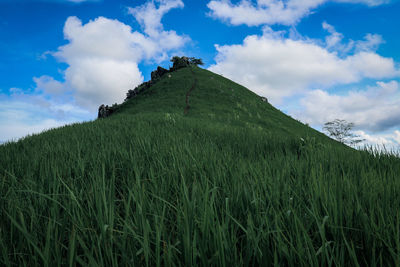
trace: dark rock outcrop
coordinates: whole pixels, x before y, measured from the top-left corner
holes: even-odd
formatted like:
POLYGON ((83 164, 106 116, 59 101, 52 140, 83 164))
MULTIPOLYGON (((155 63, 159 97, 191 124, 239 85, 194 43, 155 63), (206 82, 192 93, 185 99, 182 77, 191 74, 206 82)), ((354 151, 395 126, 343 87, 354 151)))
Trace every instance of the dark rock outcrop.
POLYGON ((99 108, 98 111, 98 118, 105 118, 111 115, 113 112, 114 111, 112 107, 110 107, 107 105, 102 104, 99 108))
POLYGON ((151 72, 151 82, 153 82, 153 83, 160 79, 163 75, 169 72, 170 71, 162 67, 158 66, 156 70, 151 72))
POLYGON ((135 97, 146 90, 146 89, 151 88, 149 87, 155 83, 151 81, 146 81, 148 82, 144 82, 135 88, 133 89, 128 90, 125 101, 126 101, 131 98, 135 97))

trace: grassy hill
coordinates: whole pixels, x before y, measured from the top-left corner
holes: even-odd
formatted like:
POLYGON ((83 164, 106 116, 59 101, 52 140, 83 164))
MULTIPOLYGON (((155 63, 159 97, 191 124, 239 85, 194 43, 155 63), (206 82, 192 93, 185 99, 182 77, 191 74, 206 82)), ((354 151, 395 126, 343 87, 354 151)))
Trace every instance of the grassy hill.
POLYGON ((377 266, 392 266, 400 263, 400 160, 394 156, 353 150, 287 116, 245 88, 211 72, 195 67, 187 67, 163 76, 161 80, 140 95, 118 106, 110 117, 90 122, 66 126, 0 146, 0 265, 9 266, 206 266, 377 266))

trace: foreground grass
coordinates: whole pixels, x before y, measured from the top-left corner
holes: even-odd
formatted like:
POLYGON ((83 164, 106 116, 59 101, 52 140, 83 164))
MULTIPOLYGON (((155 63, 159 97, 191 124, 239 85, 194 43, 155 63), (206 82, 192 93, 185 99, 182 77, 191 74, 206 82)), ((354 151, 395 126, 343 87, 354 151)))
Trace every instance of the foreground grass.
MULTIPOLYGON (((275 113, 260 123, 258 116, 250 116, 243 122, 232 117, 229 123, 223 121, 224 105, 212 116, 199 94, 208 92, 193 91, 192 106, 187 116, 183 116, 185 85, 182 89, 182 103, 165 98, 159 106, 152 106, 150 97, 124 104, 118 113, 109 118, 88 123, 67 126, 0 147, 0 266, 21 266, 87 265, 96 266, 177 266, 207 265, 218 266, 270 266, 274 265, 311 266, 393 266, 400 263, 400 160, 396 157, 384 154, 355 151, 331 142, 323 142, 322 137, 305 128, 295 132, 302 134, 303 141, 296 135, 284 134, 291 130, 289 119, 273 130, 267 126, 273 124, 275 113), (152 108, 140 113, 147 105, 152 108)), ((183 77, 190 86, 190 72, 182 72, 183 77)))

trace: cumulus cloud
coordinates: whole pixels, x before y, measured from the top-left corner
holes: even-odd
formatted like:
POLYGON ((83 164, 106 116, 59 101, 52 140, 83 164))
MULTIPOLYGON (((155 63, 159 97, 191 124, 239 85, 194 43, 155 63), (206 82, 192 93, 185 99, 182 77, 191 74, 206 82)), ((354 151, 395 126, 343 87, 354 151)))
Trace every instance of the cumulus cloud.
MULTIPOLYGON (((185 6, 181 0, 171 0, 169 1, 158 1, 159 3, 158 9, 155 2, 148 2, 143 5, 133 8, 132 7, 128 8, 128 12, 133 15, 142 27, 145 33, 149 36, 158 36, 163 30, 163 26, 161 22, 162 17, 172 9, 177 8, 182 8, 185 6)), ((166 33, 173 33, 173 31, 170 31, 166 33)))
POLYGON ((360 139, 364 140, 361 144, 365 145, 374 146, 372 147, 382 148, 384 147, 389 150, 393 149, 397 152, 400 144, 400 140, 398 139, 398 135, 400 132, 396 130, 396 131, 388 133, 380 134, 376 134, 366 133, 365 131, 357 130, 359 131, 354 131, 354 134, 358 135, 360 139))
POLYGON ((285 2, 278 0, 257 0, 255 6, 251 1, 247 0, 242 1, 237 4, 233 4, 230 0, 214 0, 209 2, 207 6, 211 11, 210 16, 226 21, 233 25, 239 25, 244 24, 250 26, 257 26, 265 24, 280 24, 289 25, 294 24, 302 18, 310 13, 310 10, 316 7, 324 2, 324 0, 313 0, 303 1, 293 0, 285 2))
POLYGON ((331 94, 322 90, 314 90, 307 93, 300 101, 302 107, 301 111, 293 112, 293 116, 311 124, 317 125, 321 125, 328 121, 331 121, 337 118, 343 119, 355 123, 356 128, 370 131, 371 132, 378 132, 393 129, 391 128, 400 127, 400 107, 398 104, 400 100, 399 82, 393 80, 389 82, 377 82, 376 86, 370 87, 366 90, 354 91, 350 91, 345 95, 331 94))
POLYGON ((281 33, 272 32, 267 26, 261 36, 253 35, 246 37, 242 44, 217 46, 216 64, 210 66, 210 70, 222 74, 231 79, 244 85, 256 93, 270 98, 273 103, 277 104, 285 97, 304 92, 310 88, 325 87, 340 84, 346 84, 358 82, 365 78, 381 79, 398 76, 400 72, 395 66, 393 59, 383 57, 371 51, 361 51, 341 58, 336 51, 330 51, 327 47, 320 45, 318 41, 303 39, 294 40, 284 38, 281 33))
POLYGON ((384 41, 381 35, 377 34, 373 34, 369 33, 364 36, 364 40, 357 40, 359 41, 350 40, 344 43, 344 37, 342 33, 337 32, 335 28, 331 25, 326 22, 323 22, 322 27, 330 34, 325 37, 325 42, 327 50, 333 50, 338 52, 344 54, 351 52, 360 52, 364 51, 367 52, 376 51, 379 47, 384 41))
POLYGON ((334 27, 326 22, 323 22, 322 27, 330 33, 325 39, 327 47, 328 48, 335 47, 342 41, 343 37, 343 35, 342 34, 337 32, 334 27))
POLYGON ((180 0, 159 0, 157 1, 150 1, 140 6, 133 8, 128 8, 128 12, 135 17, 142 28, 145 34, 142 39, 144 52, 147 58, 155 58, 159 61, 164 60, 167 58, 166 52, 183 46, 186 42, 190 40, 187 36, 180 36, 173 30, 165 31, 161 22, 162 17, 172 9, 177 8, 183 8, 185 4, 180 0))
POLYGON ((354 47, 354 41, 350 40, 349 42, 345 43, 343 43, 343 41, 344 37, 342 33, 337 32, 335 28, 331 25, 324 21, 322 24, 323 29, 324 29, 330 34, 325 37, 325 44, 327 49, 330 50, 336 51, 340 53, 344 53, 345 54, 351 51, 354 47))
MULTIPOLYGON (((33 79, 36 84, 36 90, 40 92, 40 91, 46 94, 52 95, 54 96, 58 96, 62 95, 66 93, 66 88, 64 84, 63 83, 56 80, 52 77, 44 75, 45 76, 38 77, 34 77, 33 79)), ((16 92, 20 92, 22 91, 18 91, 16 92)), ((12 87, 10 90, 13 89, 12 87)))
MULTIPOLYGON (((290 0, 286 1, 280 0, 258 0, 255 2, 248 0, 243 0, 236 4, 234 4, 229 0, 212 0, 207 5, 210 10, 209 15, 214 18, 223 20, 233 25, 239 25, 244 24, 249 26, 270 25, 275 24, 292 25, 297 23, 304 17, 312 13, 312 10, 324 3, 329 2, 329 0, 290 0)), ((369 6, 374 6, 390 2, 387 0, 336 0, 336 2, 349 3, 358 3, 365 4, 369 6)))
MULTIPOLYGON (((5 141, 69 123, 93 119, 98 106, 103 103, 110 104, 123 101, 127 91, 144 81, 138 66, 140 62, 158 62, 163 60, 173 51, 181 48, 190 40, 188 37, 179 35, 174 31, 165 31, 161 21, 163 16, 173 8, 183 8, 183 2, 174 0, 154 0, 137 7, 129 9, 129 13, 136 17, 144 32, 135 31, 129 26, 119 21, 101 17, 91 20, 84 25, 78 17, 70 17, 66 20, 63 31, 67 44, 61 46, 54 52, 46 53, 69 65, 63 73, 64 81, 57 80, 50 76, 45 75, 33 78, 36 85, 35 89, 25 94, 18 88, 11 88, 8 96, 0 96, 0 125, 6 126, 0 132, 0 140, 5 141)), ((74 2, 83 2, 83 0, 70 0, 74 2)))
POLYGON ((64 74, 65 82, 55 81, 53 78, 45 76, 38 78, 34 78, 36 83, 47 92, 51 91, 55 93, 62 91, 72 91, 78 105, 94 111, 97 106, 102 103, 107 103, 122 102, 126 90, 142 82, 143 78, 136 63, 144 56, 140 46, 135 43, 135 35, 130 27, 116 20, 112 20, 102 17, 89 22, 85 26, 77 17, 69 17, 66 22, 64 28, 64 35, 69 43, 63 46, 59 47, 58 51, 52 54, 60 61, 67 63, 68 67, 64 74))
POLYGON ((48 76, 44 76, 34 79, 38 86, 48 93, 72 92, 77 104, 93 111, 102 103, 113 103, 122 102, 128 89, 135 87, 143 81, 143 77, 138 67, 139 63, 143 61, 154 61, 158 62, 168 58, 168 52, 181 48, 189 39, 185 36, 180 36, 174 31, 165 31, 161 22, 163 15, 173 8, 183 7, 183 2, 174 0, 162 0, 148 2, 135 8, 129 8, 129 13, 135 17, 143 28, 144 33, 133 31, 131 27, 117 20, 99 17, 84 24, 76 17, 68 17, 64 27, 64 35, 68 43, 58 48, 56 52, 52 53, 59 61, 67 63, 68 67, 64 74, 65 82, 59 82, 48 76))
POLYGON ((372 7, 384 4, 390 3, 390 0, 333 0, 336 2, 346 3, 355 4, 364 4, 372 7))
POLYGON ((384 41, 381 35, 376 34, 372 34, 368 33, 364 38, 366 40, 363 40, 355 42, 355 47, 356 51, 376 51, 381 44, 385 42, 384 41))

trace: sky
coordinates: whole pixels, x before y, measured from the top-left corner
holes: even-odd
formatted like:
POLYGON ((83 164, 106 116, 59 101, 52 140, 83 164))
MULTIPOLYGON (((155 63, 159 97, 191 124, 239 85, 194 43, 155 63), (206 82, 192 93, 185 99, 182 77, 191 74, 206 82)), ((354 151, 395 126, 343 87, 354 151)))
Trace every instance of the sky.
POLYGON ((261 96, 267 97, 270 103, 287 114, 321 131, 324 123, 339 118, 355 124, 354 133, 366 140, 363 144, 382 145, 395 149, 400 147, 400 15, 400 1, 390 0, 210 0, 199 1, 179 0, 0 0, 0 142, 13 140, 48 129, 68 124, 96 119, 98 106, 123 102, 127 91, 150 78, 150 72, 158 66, 170 67, 169 59, 175 55, 202 58, 205 63, 203 67, 241 84, 261 96))

